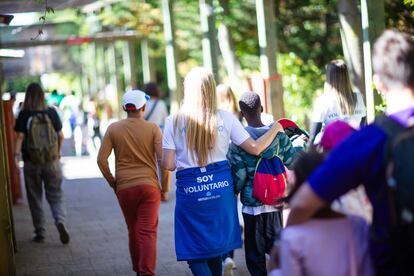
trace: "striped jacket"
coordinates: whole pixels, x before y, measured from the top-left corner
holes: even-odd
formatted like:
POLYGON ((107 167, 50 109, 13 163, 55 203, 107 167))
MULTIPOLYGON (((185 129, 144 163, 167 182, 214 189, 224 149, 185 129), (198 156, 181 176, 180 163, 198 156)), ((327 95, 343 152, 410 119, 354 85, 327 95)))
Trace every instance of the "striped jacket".
POLYGON ((301 150, 294 148, 288 136, 284 133, 278 133, 269 147, 261 153, 260 157, 251 155, 238 146, 232 143, 227 154, 227 158, 229 161, 231 166, 234 183, 234 189, 236 194, 241 193, 241 201, 244 206, 254 207, 264 205, 257 200, 252 196, 253 186, 253 180, 256 166, 259 159, 261 157, 266 158, 271 158, 277 156, 281 159, 285 166, 290 167, 297 155, 301 150))

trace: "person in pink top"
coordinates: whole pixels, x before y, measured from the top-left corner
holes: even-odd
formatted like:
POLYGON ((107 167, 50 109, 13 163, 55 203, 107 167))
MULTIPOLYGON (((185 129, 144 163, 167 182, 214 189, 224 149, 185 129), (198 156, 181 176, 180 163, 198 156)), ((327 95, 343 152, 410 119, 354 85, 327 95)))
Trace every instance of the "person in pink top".
MULTIPOLYGON (((369 276, 374 275, 372 267, 368 244, 368 225, 364 219, 360 217, 351 215, 344 215, 333 210, 328 206, 314 215, 312 219, 302 224, 289 226, 282 231, 278 252, 274 251, 272 255, 270 264, 274 268, 280 266, 280 269, 274 269, 268 274, 272 276, 278 275, 297 276, 303 275, 312 276, 369 276)), ((323 155, 313 151, 302 154, 295 162, 294 167, 294 171, 296 178, 295 183, 290 194, 285 201, 289 201, 304 181, 324 159, 323 155)))

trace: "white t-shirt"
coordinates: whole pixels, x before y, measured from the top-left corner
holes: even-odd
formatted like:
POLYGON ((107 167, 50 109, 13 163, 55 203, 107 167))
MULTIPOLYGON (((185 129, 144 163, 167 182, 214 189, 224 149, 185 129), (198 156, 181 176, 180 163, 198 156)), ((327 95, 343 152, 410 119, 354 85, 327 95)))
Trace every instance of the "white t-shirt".
MULTIPOLYGON (((218 133, 215 148, 210 153, 207 163, 209 164, 221 161, 226 160, 226 155, 228 151, 230 140, 237 145, 241 144, 249 138, 250 136, 235 116, 230 112, 219 110, 217 113, 217 129, 218 133)), ((178 170, 194 167, 198 167, 197 160, 192 160, 192 155, 188 150, 186 140, 185 126, 176 130, 174 136, 174 116, 168 116, 164 128, 163 139, 163 148, 168 149, 175 150, 176 166, 178 170)))
POLYGON ((359 128, 362 118, 366 116, 366 110, 363 99, 361 93, 356 92, 356 105, 354 113, 353 115, 341 114, 340 107, 337 98, 333 92, 325 92, 316 100, 312 117, 312 121, 321 123, 325 126, 334 121, 339 120, 345 121, 355 128, 359 128))
POLYGON ((156 101, 158 105, 156 105, 154 110, 147 120, 156 124, 162 128, 166 119, 168 115, 166 105, 164 101, 159 99, 158 100, 152 99, 151 99, 146 103, 146 108, 144 116, 145 116, 145 119, 151 111, 156 101))

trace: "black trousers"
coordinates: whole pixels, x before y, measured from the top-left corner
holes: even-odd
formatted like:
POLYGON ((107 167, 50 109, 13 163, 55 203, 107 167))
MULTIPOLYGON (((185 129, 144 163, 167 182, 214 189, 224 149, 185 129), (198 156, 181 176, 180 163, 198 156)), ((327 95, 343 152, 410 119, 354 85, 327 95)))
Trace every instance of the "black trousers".
POLYGON ((267 275, 265 254, 270 252, 273 246, 273 244, 282 229, 282 211, 275 211, 277 212, 264 213, 255 216, 243 213, 244 227, 244 241, 246 265, 249 271, 252 276, 265 276, 267 275))

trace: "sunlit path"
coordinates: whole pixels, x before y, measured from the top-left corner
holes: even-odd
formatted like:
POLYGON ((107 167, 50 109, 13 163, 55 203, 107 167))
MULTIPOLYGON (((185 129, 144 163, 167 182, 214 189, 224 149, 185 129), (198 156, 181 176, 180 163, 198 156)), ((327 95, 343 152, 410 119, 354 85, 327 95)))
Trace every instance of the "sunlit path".
MULTIPOLYGON (((71 236, 71 242, 66 246, 61 244, 48 207, 44 202, 46 217, 46 241, 40 244, 31 242, 32 228, 29 208, 25 199, 13 208, 18 252, 16 256, 17 275, 134 275, 131 270, 126 227, 118 204, 112 191, 100 176, 94 157, 62 157, 65 178, 64 185, 65 197, 68 213, 67 223, 71 236)), ((171 192, 169 202, 161 204, 158 240, 158 266, 157 275, 191 275, 186 263, 176 261, 174 250, 173 221, 174 203, 174 196, 171 192)), ((243 250, 238 250, 235 255, 237 268, 233 275, 248 275, 247 269, 245 268, 243 250)))

